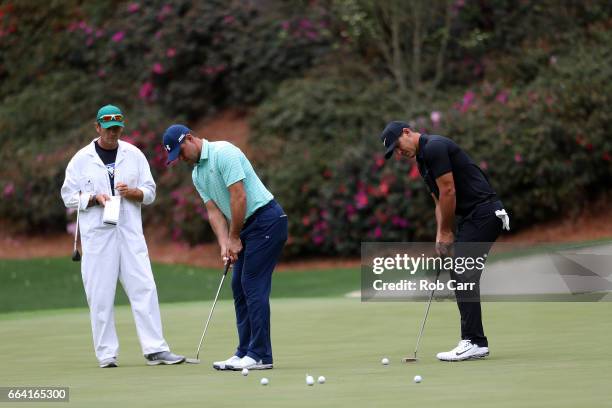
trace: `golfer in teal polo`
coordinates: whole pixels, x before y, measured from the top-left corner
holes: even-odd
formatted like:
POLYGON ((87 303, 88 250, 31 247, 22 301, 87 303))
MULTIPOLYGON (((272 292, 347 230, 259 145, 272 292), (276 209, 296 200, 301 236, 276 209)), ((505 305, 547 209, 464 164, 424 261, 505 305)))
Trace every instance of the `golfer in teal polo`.
POLYGON ((211 142, 196 137, 186 126, 177 124, 169 127, 163 135, 163 144, 168 153, 168 164, 179 159, 193 166, 192 177, 195 186, 206 206, 210 223, 220 246, 222 259, 233 263, 232 285, 239 342, 236 352, 229 359, 212 363, 217 370, 273 369, 273 361, 270 334, 270 305, 271 277, 288 235, 287 217, 281 207, 259 179, 250 162, 239 148, 226 141, 211 142))

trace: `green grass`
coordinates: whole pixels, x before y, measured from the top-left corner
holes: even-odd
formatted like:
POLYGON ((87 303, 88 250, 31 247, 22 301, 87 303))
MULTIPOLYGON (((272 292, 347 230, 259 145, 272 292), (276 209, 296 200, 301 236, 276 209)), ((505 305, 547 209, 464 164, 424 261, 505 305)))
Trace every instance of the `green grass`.
MULTIPOLYGON (((211 360, 227 357, 233 350, 235 335, 232 301, 224 300, 219 303, 202 352, 203 364, 166 367, 146 367, 141 356, 130 311, 126 306, 117 307, 116 318, 121 344, 120 367, 116 369, 98 369, 93 355, 88 315, 86 309, 0 314, 0 330, 2 341, 2 365, 0 369, 0 384, 7 386, 25 385, 70 386, 71 406, 86 407, 216 407, 244 405, 251 407, 404 407, 408 406, 497 407, 607 407, 612 397, 609 346, 612 335, 612 303, 489 303, 484 305, 485 322, 493 353, 488 360, 444 364, 435 360, 435 352, 449 348, 457 339, 457 307, 451 302, 434 302, 420 353, 421 361, 415 364, 402 364, 399 359, 411 354, 424 307, 424 303, 362 303, 354 299, 328 298, 272 300, 273 318, 272 322, 275 369, 267 372, 253 372, 246 378, 239 373, 217 372, 210 367, 211 360), (327 376, 327 384, 307 387, 304 380, 306 373, 327 376), (270 385, 264 388, 258 382, 263 375, 270 379, 270 385), (416 373, 424 377, 422 384, 413 384, 412 379, 416 373), (379 363, 384 355, 392 360, 386 368, 379 363)), ((165 335, 173 350, 192 355, 211 302, 162 304, 165 335)))
MULTIPOLYGON (((69 258, 38 258, 27 260, 0 260, 0 313, 7 312, 78 307, 87 307, 80 271, 80 264, 72 262, 69 258)), ((273 281, 273 297, 316 297, 339 296, 360 287, 360 269, 332 269, 327 270, 284 272, 276 272, 273 281)), ((205 269, 182 265, 152 264, 160 302, 174 302, 197 301, 212 299, 220 282, 222 269, 205 269)), ((128 300, 121 288, 117 290, 116 305, 128 304, 128 300)), ((231 297, 230 273, 220 296, 226 298, 231 297)))
MULTIPOLYGON (((245 405, 252 407, 404 407, 408 406, 497 407, 607 407, 612 397, 609 345, 612 337, 612 303, 495 302, 483 304, 486 331, 491 343, 490 359, 458 363, 438 363, 434 353, 451 348, 458 340, 458 312, 454 302, 434 302, 420 350, 420 361, 415 364, 400 363, 402 357, 411 355, 426 303, 365 303, 340 297, 345 293, 360 288, 359 269, 343 269, 277 273, 273 279, 272 334, 276 369, 268 372, 253 372, 246 378, 237 373, 217 372, 211 368, 211 361, 228 357, 233 352, 236 341, 230 286, 227 281, 201 354, 203 364, 171 367, 147 367, 141 354, 129 306, 117 306, 115 315, 121 346, 119 369, 98 369, 92 348, 89 318, 77 263, 58 258, 0 262, 0 312, 0 330, 1 347, 0 386, 69 386, 72 407, 188 407, 245 405), (327 376, 327 384, 306 387, 305 374, 327 376), (411 381, 416 373, 424 377, 423 383, 415 384, 411 381), (271 380, 267 388, 258 384, 263 375, 271 380), (389 357, 392 364, 383 368, 380 358, 389 357)), ((160 297, 165 336, 174 351, 193 356, 220 277, 221 270, 155 264, 154 269, 160 297)), ((117 304, 126 304, 127 298, 118 290, 117 304)), ((40 406, 21 402, 20 407, 40 406)))

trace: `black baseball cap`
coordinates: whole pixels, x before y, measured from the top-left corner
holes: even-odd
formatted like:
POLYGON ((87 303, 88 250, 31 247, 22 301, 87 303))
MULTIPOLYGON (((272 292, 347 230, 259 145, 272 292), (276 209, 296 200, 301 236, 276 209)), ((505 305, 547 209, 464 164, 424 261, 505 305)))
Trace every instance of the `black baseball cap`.
POLYGON ((385 148, 385 159, 388 159, 392 157, 395 148, 396 148, 398 139, 401 135, 404 128, 411 128, 406 122, 398 121, 392 121, 387 124, 380 136, 381 141, 382 141, 385 148))

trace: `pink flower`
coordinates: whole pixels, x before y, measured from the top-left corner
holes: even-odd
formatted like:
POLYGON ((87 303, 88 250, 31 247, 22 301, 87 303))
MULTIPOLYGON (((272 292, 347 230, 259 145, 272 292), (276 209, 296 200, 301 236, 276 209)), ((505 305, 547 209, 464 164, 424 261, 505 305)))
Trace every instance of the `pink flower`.
POLYGON ((368 198, 365 192, 363 191, 359 191, 355 196, 355 200, 356 208, 360 209, 366 207, 368 204, 368 198))
POLYGON ((310 220, 309 216, 306 215, 302 217, 302 224, 305 226, 309 226, 310 224, 310 220))
POLYGON ((498 94, 495 99, 496 99, 496 101, 502 104, 506 104, 508 100, 509 94, 506 90, 504 90, 499 93, 498 94))
POLYGON ((281 22, 281 27, 284 31, 288 31, 290 27, 290 25, 289 21, 285 20, 286 21, 281 22))
POLYGON ((514 157, 514 161, 517 163, 521 163, 523 160, 522 156, 520 155, 522 154, 516 153, 514 157))
POLYGON ((86 42, 86 46, 89 47, 92 45, 93 45, 93 38, 89 37, 90 38, 87 38, 86 42))
POLYGON ((96 29, 95 37, 98 38, 102 37, 104 33, 104 30, 100 29, 98 29, 97 31, 96 29))
POLYGON ((468 90, 464 95, 462 101, 462 103, 459 109, 462 113, 468 112, 467 111, 473 103, 475 99, 475 95, 476 96, 474 92, 470 90, 468 90))
POLYGON ((483 170, 487 170, 488 168, 488 163, 485 161, 481 161, 480 164, 480 168, 483 170))
POLYGON ((373 234, 376 239, 377 237, 377 239, 382 237, 382 229, 378 226, 377 226, 374 231, 373 234))
POLYGON ((312 25, 311 21, 305 18, 304 18, 302 19, 301 19, 299 24, 301 29, 307 29, 312 27, 312 25))
POLYGON ((173 58, 176 54, 176 49, 174 48, 168 48, 166 52, 166 56, 169 58, 173 58))
POLYGON ((9 182, 9 183, 5 185, 3 192, 4 197, 7 198, 13 195, 15 190, 14 185, 12 182, 9 182))
POLYGON ((387 183, 383 181, 380 185, 379 188, 380 193, 384 196, 387 196, 389 192, 389 188, 390 190, 388 183, 387 183))
POLYGON ((392 219, 392 224, 395 226, 397 226, 402 228, 406 228, 408 225, 408 221, 405 219, 401 217, 397 216, 393 216, 392 219))
POLYGON ((235 17, 234 16, 228 15, 229 16, 225 16, 223 19, 224 24, 231 24, 235 21, 235 17))
POLYGON ((319 235, 317 235, 312 237, 312 241, 317 245, 321 245, 324 241, 324 237, 319 235))
POLYGON ((102 78, 106 77, 106 71, 103 69, 99 69, 97 73, 97 76, 100 78, 102 78))
POLYGON ((357 213, 355 212, 357 212, 355 208, 352 204, 348 204, 346 207, 346 211, 348 218, 357 213))
POLYGON ((172 11, 172 8, 170 4, 165 4, 160 11, 157 16, 158 21, 163 21, 168 14, 172 11))
POLYGON ((378 168, 382 168, 385 164, 385 160, 383 156, 381 155, 377 155, 377 156, 375 159, 375 166, 378 168))
POLYGON ((308 31, 305 33, 305 37, 311 40, 315 40, 319 38, 318 33, 317 33, 313 31, 308 31))
POLYGON ((147 81, 141 85, 139 92, 139 95, 140 99, 146 100, 150 100, 152 96, 154 88, 153 84, 151 82, 147 81))
POLYGON ((438 111, 432 111, 430 115, 430 118, 434 126, 437 126, 441 120, 442 114, 438 111))
POLYGON ((418 169, 418 167, 416 164, 412 166, 410 171, 409 173, 409 177, 411 180, 415 180, 419 178, 420 177, 420 173, 418 169))
POLYGON ((130 3, 128 6, 128 12, 133 13, 137 12, 140 8, 140 5, 137 3, 130 3))
POLYGON ((152 72, 156 74, 162 74, 164 71, 163 66, 159 63, 155 63, 152 68, 152 72))
POLYGON ((111 38, 112 41, 117 43, 122 41, 123 40, 125 36, 125 32, 123 31, 119 31, 115 33, 111 38))
POLYGON ((121 140, 123 140, 123 141, 133 145, 136 145, 135 139, 131 136, 128 135, 124 135, 121 140))

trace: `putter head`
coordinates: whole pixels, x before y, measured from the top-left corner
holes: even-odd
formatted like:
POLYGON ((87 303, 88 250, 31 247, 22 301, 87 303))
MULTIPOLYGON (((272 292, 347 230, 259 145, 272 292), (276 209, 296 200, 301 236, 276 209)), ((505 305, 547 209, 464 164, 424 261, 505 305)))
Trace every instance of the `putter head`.
POLYGON ((72 257, 72 261, 77 262, 79 262, 81 259, 81 255, 77 248, 73 252, 72 257))
POLYGON ((185 361, 185 363, 192 364, 200 364, 200 359, 196 358, 186 358, 185 361))
POLYGON ((418 359, 415 354, 415 356, 413 357, 406 357, 401 360, 405 363, 416 362, 418 361, 418 359))

